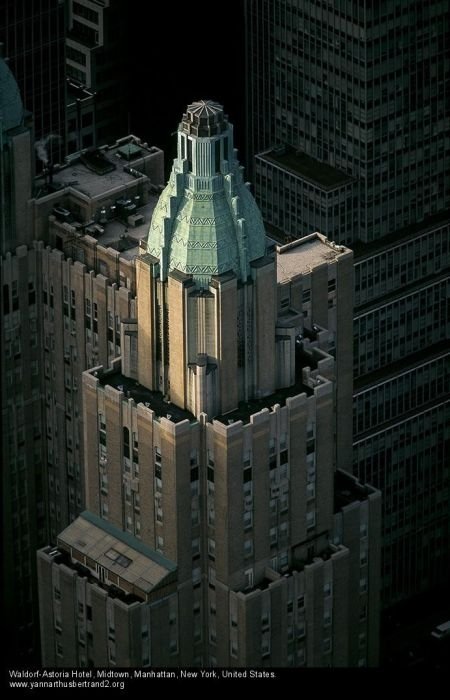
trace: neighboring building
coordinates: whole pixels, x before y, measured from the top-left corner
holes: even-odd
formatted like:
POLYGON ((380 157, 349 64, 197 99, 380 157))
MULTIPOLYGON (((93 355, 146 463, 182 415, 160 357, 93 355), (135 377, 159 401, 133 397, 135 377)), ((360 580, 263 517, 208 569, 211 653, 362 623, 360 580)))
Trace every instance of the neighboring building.
POLYGON ((146 231, 158 190, 163 180, 163 152, 143 144, 132 135, 101 151, 79 154, 64 168, 57 167, 34 181, 32 123, 22 105, 18 87, 6 63, 0 59, 0 168, 1 190, 0 225, 1 236, 2 382, 2 453, 4 592, 5 627, 8 631, 8 651, 14 661, 31 662, 38 652, 37 596, 35 552, 71 522, 84 507, 84 495, 81 392, 81 371, 102 361, 106 366, 120 351, 120 320, 132 315, 135 290, 133 258, 146 231))
POLYGON ((29 202, 32 192, 33 153, 32 122, 24 111, 17 83, 4 60, 0 59, 0 216, 1 256, 0 269, 1 319, 0 349, 1 359, 2 449, 1 453, 2 475, 2 542, 4 571, 3 590, 4 630, 8 640, 7 655, 24 664, 29 660, 28 655, 35 645, 37 605, 36 577, 31 574, 35 568, 35 551, 48 541, 45 517, 44 445, 39 370, 40 351, 39 302, 38 293, 39 275, 36 251, 28 249, 32 240, 32 220, 29 202))
POLYGON ((33 175, 32 160, 33 156, 32 121, 30 114, 25 112, 17 83, 6 62, 0 56, 0 248, 0 253, 3 255, 14 250, 16 246, 29 243, 32 237, 32 232, 29 202, 32 193, 33 175))
POLYGON ((65 136, 66 124, 65 101, 66 84, 65 73, 65 13, 64 0, 40 0, 34 3, 27 0, 2 0, 0 16, 0 40, 4 45, 4 56, 8 58, 10 67, 18 83, 25 109, 33 114, 37 161, 37 169, 40 170, 49 163, 63 163, 66 152, 65 136))
POLYGON ((384 510, 383 602, 388 605, 450 579, 450 494, 448 454, 450 416, 448 336, 450 189, 444 185, 449 178, 449 135, 446 105, 450 65, 448 31, 449 14, 442 2, 414 3, 388 1, 324 3, 316 0, 246 0, 248 90, 247 95, 249 165, 254 155, 256 198, 272 235, 282 241, 320 229, 339 243, 350 245, 355 251, 354 396, 354 474, 382 489, 384 510))
POLYGON ((190 104, 178 130, 178 152, 169 181, 153 213, 146 244, 135 261, 136 301, 120 324, 120 357, 83 373, 83 409, 86 510, 56 538, 56 545, 38 552, 43 664, 59 666, 192 666, 374 666, 378 659, 380 532, 380 492, 361 484, 341 468, 350 466, 352 379, 352 253, 317 234, 279 248, 266 238, 261 216, 245 183, 233 147, 233 130, 219 104, 204 101, 190 104))
POLYGON ((114 143, 121 135, 129 130, 129 91, 130 79, 127 69, 129 58, 128 43, 130 39, 127 29, 131 13, 125 0, 106 0, 100 3, 93 0, 68 0, 68 29, 66 41, 67 113, 67 141, 69 154, 91 147, 96 147, 114 143))

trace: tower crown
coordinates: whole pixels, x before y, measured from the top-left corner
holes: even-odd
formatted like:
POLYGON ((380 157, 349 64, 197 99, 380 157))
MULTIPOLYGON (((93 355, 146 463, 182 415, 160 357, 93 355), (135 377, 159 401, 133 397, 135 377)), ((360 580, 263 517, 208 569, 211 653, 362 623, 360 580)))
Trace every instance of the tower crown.
POLYGON ((200 286, 207 286, 212 276, 231 271, 244 282, 250 274, 249 266, 251 262, 265 255, 265 230, 260 212, 243 178, 233 145, 233 128, 223 110, 222 106, 212 101, 202 100, 189 104, 178 129, 178 147, 168 185, 162 193, 153 215, 148 235, 147 252, 159 259, 161 279, 165 279, 170 271, 177 270, 191 275, 200 286))
POLYGON ((224 131, 228 125, 221 105, 211 100, 200 100, 187 106, 187 111, 183 116, 181 127, 184 132, 200 137, 206 137, 218 135, 224 131))

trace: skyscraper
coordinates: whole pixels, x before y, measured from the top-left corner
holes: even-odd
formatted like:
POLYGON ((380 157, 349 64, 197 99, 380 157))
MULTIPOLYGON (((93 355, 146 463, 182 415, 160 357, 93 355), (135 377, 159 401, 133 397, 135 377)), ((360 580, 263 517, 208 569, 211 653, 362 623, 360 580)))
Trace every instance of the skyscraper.
POLYGON ((33 114, 35 138, 38 145, 37 152, 37 166, 41 170, 41 163, 62 163, 66 153, 65 136, 66 123, 65 108, 65 17, 64 0, 3 0, 0 4, 0 40, 4 45, 4 56, 8 58, 10 67, 18 83, 25 109, 33 114))
POLYGON ((354 396, 354 474, 380 487, 384 494, 383 598, 386 605, 446 580, 450 574, 448 434, 449 417, 448 350, 449 323, 449 219, 450 191, 445 184, 449 177, 448 93, 450 70, 448 9, 440 2, 383 1, 247 0, 246 7, 248 86, 247 97, 249 150, 254 160, 256 198, 273 235, 295 237, 319 229, 337 241, 352 246, 355 253, 354 396))
POLYGON ((5 634, 8 638, 8 651, 19 661, 27 660, 27 653, 33 649, 38 628, 34 626, 37 603, 36 577, 31 576, 35 566, 35 551, 48 540, 45 528, 45 509, 44 450, 39 382, 40 333, 38 323, 38 279, 36 251, 32 249, 32 221, 30 201, 32 190, 33 154, 32 123, 29 114, 25 113, 17 83, 4 60, 0 59, 0 210, 1 260, 0 268, 1 317, 0 349, 1 353, 2 453, 2 543, 4 571, 3 593, 5 634))
POLYGON ((120 351, 119 322, 132 314, 131 265, 138 248, 140 227, 153 210, 158 185, 163 182, 163 153, 130 135, 100 152, 73 156, 67 167, 58 167, 34 180, 32 122, 29 113, 24 110, 18 86, 6 62, 0 59, 0 168, 1 298, 2 468, 3 542, 5 633, 9 638, 8 652, 17 664, 37 660, 39 632, 37 619, 36 550, 56 538, 56 534, 77 516, 84 506, 84 480, 82 448, 81 372, 99 361, 108 364, 120 351))
POLYGON ((127 72, 129 61, 128 42, 132 40, 128 33, 130 12, 124 0, 107 0, 101 3, 93 3, 88 0, 68 0, 68 29, 66 41, 66 65, 68 108, 67 134, 68 152, 73 153, 85 148, 112 144, 129 129, 129 89, 131 79, 127 72))
POLYGON ((218 103, 201 101, 189 105, 177 132, 178 149, 168 184, 157 202, 143 247, 129 272, 137 300, 120 324, 121 355, 108 366, 95 366, 83 373, 83 409, 86 510, 57 536, 56 545, 43 548, 38 556, 43 662, 50 665, 339 666, 376 665, 378 652, 380 494, 372 487, 364 486, 342 469, 351 453, 351 431, 344 426, 351 407, 351 339, 352 253, 317 234, 279 248, 267 239, 260 214, 245 182, 234 150, 232 126, 218 103))

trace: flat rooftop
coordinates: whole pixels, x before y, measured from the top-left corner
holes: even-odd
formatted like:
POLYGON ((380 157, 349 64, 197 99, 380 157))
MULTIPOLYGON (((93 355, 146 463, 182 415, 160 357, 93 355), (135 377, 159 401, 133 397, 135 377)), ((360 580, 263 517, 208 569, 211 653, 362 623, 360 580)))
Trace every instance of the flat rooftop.
POLYGON ((127 533, 120 530, 108 522, 89 512, 85 511, 58 536, 58 545, 68 547, 94 561, 105 569, 116 575, 131 586, 146 595, 176 572, 176 565, 160 554, 127 533))
POLYGON ((143 403, 156 413, 157 417, 165 417, 175 423, 185 420, 196 421, 195 417, 188 411, 180 408, 169 401, 165 400, 162 393, 158 391, 152 391, 141 385, 133 379, 126 377, 119 372, 113 370, 98 374, 99 383, 103 386, 110 386, 124 393, 127 398, 132 398, 136 403, 143 403))
POLYGON ((336 470, 334 482, 334 510, 336 512, 355 501, 365 501, 370 494, 376 492, 372 486, 362 484, 355 476, 341 470, 336 470))
POLYGON ((147 240, 148 232, 153 212, 158 200, 158 196, 151 196, 147 204, 137 209, 135 213, 144 219, 137 225, 127 225, 122 221, 118 219, 113 219, 102 225, 104 233, 90 232, 89 227, 85 232, 96 238, 99 244, 105 247, 110 247, 120 252, 123 257, 127 259, 132 259, 137 255, 140 241, 147 240))
POLYGON ((344 246, 334 244, 321 234, 317 232, 282 246, 277 246, 276 251, 277 283, 284 283, 296 278, 301 273, 308 273, 315 267, 324 263, 333 263, 341 256, 348 253, 349 249, 344 246))
MULTIPOLYGON (((106 194, 110 191, 136 182, 140 179, 148 179, 145 174, 139 172, 138 168, 133 167, 133 162, 140 161, 144 158, 159 152, 157 147, 137 144, 134 138, 130 137, 128 141, 122 139, 113 146, 95 151, 89 151, 78 154, 64 166, 53 171, 51 187, 53 191, 70 187, 84 195, 93 198, 106 194)), ((48 178, 43 175, 36 179, 36 189, 48 187, 48 178)))
POLYGON ((265 160, 275 164, 317 185, 322 189, 329 190, 335 188, 352 181, 354 179, 345 173, 327 164, 321 162, 313 158, 305 153, 288 148, 281 148, 257 155, 257 159, 265 160))

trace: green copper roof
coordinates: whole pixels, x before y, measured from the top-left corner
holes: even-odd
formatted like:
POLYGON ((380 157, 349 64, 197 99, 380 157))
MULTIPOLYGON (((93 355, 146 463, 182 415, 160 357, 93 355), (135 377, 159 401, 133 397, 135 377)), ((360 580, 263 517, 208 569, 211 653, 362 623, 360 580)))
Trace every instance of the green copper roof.
POLYGON ((242 176, 242 169, 237 161, 233 147, 233 132, 220 104, 208 101, 200 101, 189 105, 178 130, 178 156, 175 160, 168 185, 161 195, 153 215, 148 236, 147 251, 160 260, 161 276, 164 280, 169 272, 176 269, 193 276, 200 285, 207 285, 212 276, 231 271, 244 280, 248 277, 250 262, 265 255, 265 230, 260 212, 242 176))
POLYGON ((5 61, 0 58, 0 128, 5 132, 22 124, 23 118, 23 106, 18 86, 14 77, 5 61))

